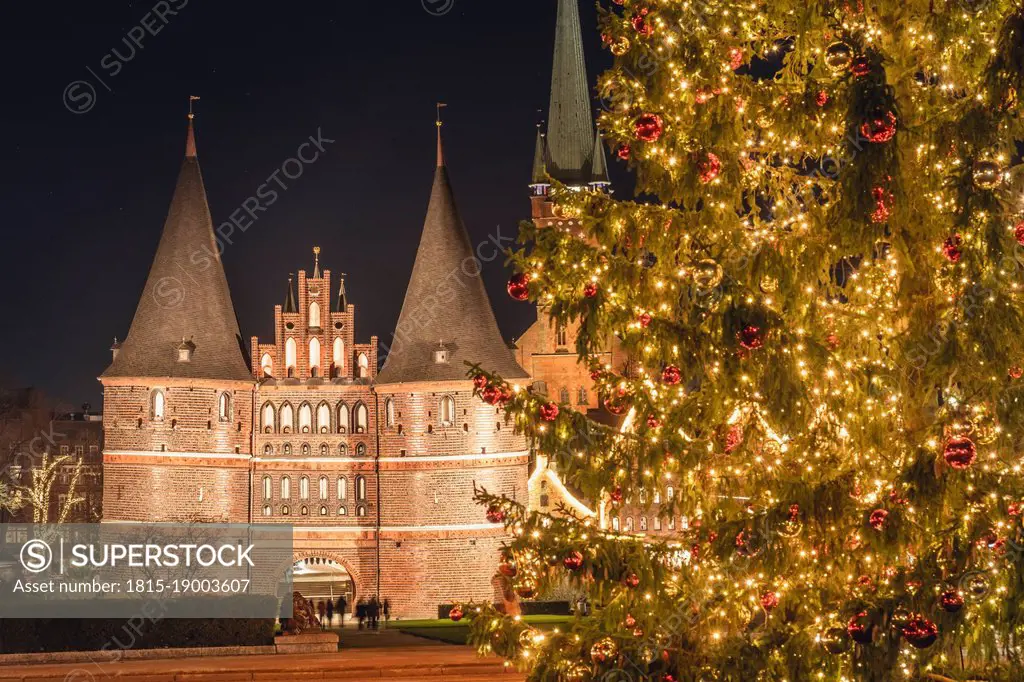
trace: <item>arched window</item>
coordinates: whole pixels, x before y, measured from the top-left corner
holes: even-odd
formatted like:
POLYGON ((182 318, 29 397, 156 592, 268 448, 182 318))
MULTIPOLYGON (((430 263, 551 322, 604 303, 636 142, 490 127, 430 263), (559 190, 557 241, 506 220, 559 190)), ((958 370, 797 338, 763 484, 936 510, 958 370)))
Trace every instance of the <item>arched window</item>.
POLYGON ((272 433, 275 429, 275 411, 273 405, 268 402, 263 407, 261 414, 261 430, 265 433, 272 433))
POLYGON ((658 504, 662 503, 661 502, 661 493, 659 489, 655 489, 654 492, 654 496, 653 503, 658 504))
POLYGON ((337 479, 337 496, 339 500, 345 500, 347 497, 347 477, 342 476, 337 479))
POLYGON ((330 433, 331 429, 331 414, 329 405, 325 402, 321 402, 317 409, 316 422, 319 433, 330 433))
POLYGON ((356 499, 363 502, 366 498, 366 482, 364 476, 357 476, 355 480, 356 494, 356 499))
POLYGON ((356 456, 364 456, 366 453, 366 447, 365 443, 357 443, 356 448, 356 456))
POLYGON ((165 415, 166 401, 165 396, 162 390, 157 389, 153 391, 151 398, 151 418, 154 420, 163 420, 165 415))
POLYGON ((357 507, 357 517, 365 517, 366 515, 366 508, 364 505, 360 505, 358 506, 357 507))
POLYGON ((301 447, 301 452, 302 456, 307 457, 311 454, 310 447, 309 443, 303 443, 301 447))
POLYGON ((290 513, 290 508, 288 505, 284 505, 281 509, 281 514, 285 516, 289 515, 290 513))
POLYGON ((315 301, 309 304, 309 311, 308 326, 312 328, 317 328, 321 327, 320 305, 315 301))
POLYGON ((231 396, 226 392, 220 394, 218 401, 218 410, 219 420, 222 422, 227 422, 232 420, 231 396))
POLYGON ((581 405, 586 405, 588 402, 588 393, 586 387, 580 387, 578 390, 577 403, 581 405))
POLYGON ((291 491, 291 484, 290 477, 286 476, 282 476, 280 483, 280 497, 284 500, 290 499, 291 491))
POLYGON ((321 346, 318 338, 314 337, 310 339, 309 346, 309 355, 310 373, 313 378, 319 376, 319 370, 321 363, 321 346))
POLYGON ((570 399, 570 396, 568 388, 563 386, 559 392, 559 402, 565 404, 569 403, 570 399))
POLYGON ((309 486, 309 478, 306 476, 302 476, 300 479, 300 488, 299 492, 301 500, 308 500, 310 495, 309 486))
POLYGON ((332 361, 333 364, 336 369, 336 375, 344 374, 345 364, 345 347, 344 340, 340 337, 336 337, 333 342, 332 361))
POLYGON ((290 443, 285 443, 283 446, 283 454, 289 457, 292 453, 292 448, 290 443))
POLYGON ((338 515, 341 516, 347 516, 347 511, 346 507, 342 506, 338 508, 338 515))
POLYGON ((272 515, 272 509, 271 505, 268 504, 263 506, 263 516, 268 517, 272 515))
POLYGON ((286 402, 282 406, 280 410, 280 430, 284 433, 291 433, 294 428, 294 414, 292 406, 286 402))
POLYGON ((674 530, 675 526, 675 517, 673 516, 674 517, 669 517, 668 522, 668 527, 670 530, 674 530))
POLYGON ((620 522, 618 517, 613 517, 612 520, 612 530, 617 532, 620 528, 620 522))
POLYGON ((647 517, 643 516, 640 518, 640 522, 639 527, 640 531, 648 531, 648 524, 647 517))
POLYGON ((298 412, 299 424, 299 433, 310 433, 312 428, 312 411, 311 406, 307 403, 303 403, 300 407, 298 412))
POLYGON ((350 419, 349 410, 347 406, 344 402, 339 402, 337 409, 337 429, 338 433, 346 433, 349 431, 350 419))
POLYGON ((347 444, 343 443, 342 442, 339 446, 339 452, 340 456, 344 457, 348 455, 348 451, 347 444))
POLYGON ((666 501, 670 501, 674 499, 674 487, 669 485, 666 489, 666 501))
POLYGON ((556 324, 556 346, 563 347, 567 345, 567 331, 565 325, 561 323, 556 324))
POLYGON ((625 524, 625 532, 633 532, 633 517, 626 517, 625 524))
POLYGON ((263 495, 264 499, 268 500, 272 498, 272 480, 270 476, 264 476, 262 480, 263 495))
POLYGON ((263 449, 263 453, 265 456, 269 456, 273 455, 274 452, 273 447, 271 444, 266 444, 263 449))
POLYGON ((454 425, 455 415, 455 402, 451 395, 446 395, 441 398, 439 409, 440 424, 444 427, 448 427, 454 425))
POLYGON ((394 401, 390 398, 385 399, 385 426, 388 428, 393 427, 395 423, 395 412, 394 401))
POLYGON ((355 433, 365 433, 368 425, 368 411, 366 405, 361 402, 355 406, 355 433))
POLYGON ((323 456, 328 456, 329 454, 329 445, 325 443, 322 443, 320 447, 320 455, 323 456))
POLYGON ((297 349, 295 340, 291 336, 286 340, 285 351, 285 362, 288 377, 294 376, 297 360, 297 349))
POLYGON ((326 506, 321 506, 320 509, 320 513, 319 511, 320 516, 327 516, 328 514, 328 510, 326 506))
POLYGON ((301 508, 300 513, 303 516, 307 516, 309 512, 309 510, 308 506, 303 505, 301 508))
POLYGON ((271 377, 273 373, 273 363, 271 355, 268 353, 264 353, 261 359, 261 363, 260 363, 262 371, 264 377, 271 377))
POLYGON ((660 517, 655 517, 653 520, 653 530, 658 531, 662 530, 662 522, 660 517))
POLYGON ((318 481, 318 499, 325 500, 329 498, 329 479, 325 476, 321 476, 318 481))
POLYGON ((358 374, 359 378, 368 377, 368 371, 369 363, 367 355, 364 353, 359 353, 357 360, 357 364, 359 369, 358 374))

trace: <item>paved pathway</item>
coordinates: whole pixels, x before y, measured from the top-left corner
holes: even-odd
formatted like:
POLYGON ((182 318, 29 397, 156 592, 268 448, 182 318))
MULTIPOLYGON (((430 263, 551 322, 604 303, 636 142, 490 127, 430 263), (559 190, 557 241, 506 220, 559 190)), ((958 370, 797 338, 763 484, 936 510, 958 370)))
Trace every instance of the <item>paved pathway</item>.
MULTIPOLYGON (((333 654, 271 655, 130 661, 116 663, 13 666, 0 667, 0 682, 269 682, 357 680, 422 681, 435 680, 470 682, 521 682, 525 678, 513 670, 506 669, 501 661, 493 657, 481 658, 469 647, 426 642, 419 638, 393 633, 409 639, 413 644, 407 646, 404 641, 381 641, 384 647, 354 646, 333 654)), ((392 632, 378 635, 368 634, 356 637, 361 640, 376 637, 392 638, 392 632)))

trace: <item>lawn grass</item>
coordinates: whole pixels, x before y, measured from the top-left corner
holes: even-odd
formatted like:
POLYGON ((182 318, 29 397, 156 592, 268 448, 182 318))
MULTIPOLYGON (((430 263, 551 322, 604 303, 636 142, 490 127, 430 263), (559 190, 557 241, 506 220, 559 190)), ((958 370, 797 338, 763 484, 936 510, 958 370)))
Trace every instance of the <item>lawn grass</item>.
MULTIPOLYGON (((449 619, 420 619, 416 620, 390 621, 388 628, 397 629, 405 633, 425 638, 457 644, 466 644, 469 632, 469 625, 464 621, 456 622, 449 619)), ((562 615, 534 615, 523 617, 523 621, 544 630, 568 623, 574 617, 562 615)))

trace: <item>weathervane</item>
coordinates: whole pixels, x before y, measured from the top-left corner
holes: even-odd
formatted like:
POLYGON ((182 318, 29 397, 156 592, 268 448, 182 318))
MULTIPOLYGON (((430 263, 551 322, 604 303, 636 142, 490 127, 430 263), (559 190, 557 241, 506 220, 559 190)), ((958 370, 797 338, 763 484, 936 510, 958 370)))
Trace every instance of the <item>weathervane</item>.
POLYGON ((189 120, 194 118, 193 106, 193 102, 199 100, 200 98, 199 96, 191 95, 189 97, 189 111, 188 116, 189 120))

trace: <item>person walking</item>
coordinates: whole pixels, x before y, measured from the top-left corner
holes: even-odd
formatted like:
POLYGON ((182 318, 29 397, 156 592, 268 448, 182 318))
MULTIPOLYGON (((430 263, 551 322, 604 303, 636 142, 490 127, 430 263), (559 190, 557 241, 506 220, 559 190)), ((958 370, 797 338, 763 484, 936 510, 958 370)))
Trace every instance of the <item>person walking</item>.
POLYGON ((334 602, 331 598, 326 601, 326 605, 327 627, 333 627, 334 609, 334 602))
POLYGON ((337 610, 339 614, 340 622, 341 627, 343 628, 345 624, 344 621, 347 607, 348 603, 345 595, 340 595, 337 601, 337 610))
POLYGON ((364 622, 367 616, 367 605, 364 598, 360 598, 357 602, 356 609, 356 614, 358 622, 358 629, 362 630, 364 626, 364 622))
POLYGON ((378 626, 379 612, 379 603, 375 595, 370 599, 369 606, 370 629, 377 630, 378 626))
POLYGON ((385 622, 385 627, 387 628, 389 622, 390 614, 390 608, 391 610, 389 599, 385 598, 382 606, 383 614, 385 622))
POLYGON ((326 625, 325 621, 326 617, 326 605, 324 600, 319 600, 317 607, 317 612, 319 616, 321 630, 326 629, 326 625))

